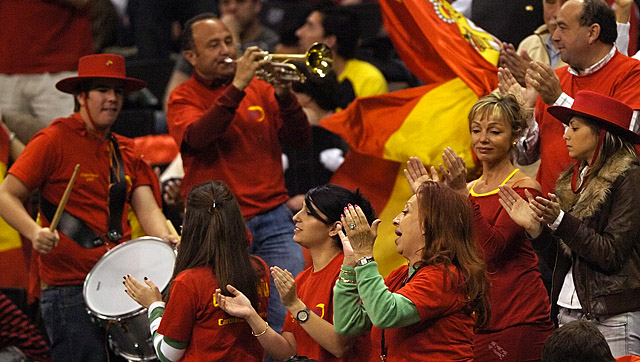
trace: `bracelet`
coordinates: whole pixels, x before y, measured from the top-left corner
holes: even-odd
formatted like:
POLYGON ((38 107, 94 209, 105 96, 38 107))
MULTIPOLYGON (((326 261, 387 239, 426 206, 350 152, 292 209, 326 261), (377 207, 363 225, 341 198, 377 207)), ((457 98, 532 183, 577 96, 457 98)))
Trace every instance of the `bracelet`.
POLYGON ((256 334, 255 334, 252 329, 251 334, 255 337, 259 337, 265 334, 269 328, 269 326, 268 322, 265 321, 266 327, 264 331, 260 333, 256 334))
POLYGON ((341 276, 339 276, 339 280, 343 282, 343 283, 352 284, 357 284, 357 281, 353 280, 347 279, 341 276))
POLYGON ((351 270, 349 270, 341 269, 340 272, 341 274, 350 275, 356 275, 356 272, 351 270))

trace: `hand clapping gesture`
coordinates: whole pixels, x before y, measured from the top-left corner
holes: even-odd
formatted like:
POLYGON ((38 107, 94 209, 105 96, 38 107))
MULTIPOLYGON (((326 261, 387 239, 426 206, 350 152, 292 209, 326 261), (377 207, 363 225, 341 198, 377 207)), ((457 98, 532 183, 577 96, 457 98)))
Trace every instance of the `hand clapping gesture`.
POLYGON ((338 232, 343 245, 343 251, 345 255, 344 264, 350 266, 355 266, 355 261, 362 257, 373 255, 373 247, 377 235, 377 231, 380 220, 376 219, 371 226, 368 223, 366 217, 360 207, 349 204, 344 210, 344 214, 341 218, 342 226, 338 232))
POLYGON ((407 162, 407 167, 404 171, 405 176, 407 180, 411 187, 413 193, 415 194, 418 188, 422 183, 426 181, 430 181, 439 182, 439 178, 435 167, 431 166, 430 171, 431 171, 430 175, 418 157, 411 157, 407 162))
POLYGON ((162 301, 162 296, 157 286, 150 280, 145 277, 144 281, 146 285, 140 282, 131 275, 123 276, 126 290, 125 291, 132 299, 145 308, 149 308, 152 303, 162 301))
POLYGON ((521 104, 526 108, 534 108, 537 100, 538 93, 535 87, 530 82, 530 78, 525 75, 525 87, 521 86, 508 68, 500 67, 498 72, 499 90, 501 94, 511 94, 515 95, 521 104))
POLYGON ((463 159, 459 156, 448 146, 444 151, 442 157, 446 167, 446 170, 441 163, 439 166, 441 172, 445 180, 445 184, 457 192, 468 195, 468 190, 466 186, 466 165, 463 159))
POLYGON ((529 201, 525 200, 519 195, 509 186, 500 186, 498 194, 499 196, 499 202, 515 223, 524 228, 529 235, 535 238, 541 234, 542 230, 542 225, 540 220, 535 216, 534 211, 531 206, 531 203, 534 202, 533 197, 529 192, 525 190, 525 194, 529 201))
POLYGON ((288 270, 284 270, 277 266, 273 266, 275 267, 271 267, 271 274, 273 278, 275 286, 279 293, 282 302, 285 308, 289 309, 299 301, 297 294, 297 288, 294 277, 288 270))
POLYGON ((220 288, 216 289, 215 298, 220 308, 229 315, 241 318, 246 319, 253 314, 256 313, 249 299, 241 292, 231 285, 227 285, 226 288, 233 296, 223 296, 220 288))

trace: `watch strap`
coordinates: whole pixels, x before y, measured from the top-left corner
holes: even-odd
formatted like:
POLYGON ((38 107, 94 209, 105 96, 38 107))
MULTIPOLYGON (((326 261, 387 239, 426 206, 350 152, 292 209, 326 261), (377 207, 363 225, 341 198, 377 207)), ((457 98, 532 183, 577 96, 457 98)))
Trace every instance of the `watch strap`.
POLYGON ((356 261, 356 266, 362 266, 374 261, 374 258, 371 256, 364 256, 366 257, 362 257, 356 261))

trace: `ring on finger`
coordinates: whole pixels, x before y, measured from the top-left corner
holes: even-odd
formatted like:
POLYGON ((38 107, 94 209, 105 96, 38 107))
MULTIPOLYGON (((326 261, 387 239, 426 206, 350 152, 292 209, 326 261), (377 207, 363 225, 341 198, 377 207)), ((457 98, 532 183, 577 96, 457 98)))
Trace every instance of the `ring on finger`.
POLYGON ((352 230, 355 229, 356 225, 356 224, 352 222, 352 223, 349 224, 349 228, 352 230))

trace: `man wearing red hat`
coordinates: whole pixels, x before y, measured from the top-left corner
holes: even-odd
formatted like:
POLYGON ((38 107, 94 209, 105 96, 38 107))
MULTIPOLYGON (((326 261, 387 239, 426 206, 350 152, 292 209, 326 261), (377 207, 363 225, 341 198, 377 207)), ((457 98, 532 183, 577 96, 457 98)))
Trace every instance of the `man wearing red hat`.
MULTIPOLYGON (((202 14, 186 22, 184 36, 184 55, 194 68, 191 78, 174 89, 169 99, 167 117, 170 132, 180 148, 185 171, 181 192, 184 200, 192 187, 210 179, 222 180, 228 185, 237 199, 253 238, 249 251, 258 255, 270 266, 277 265, 295 275, 303 270, 304 262, 300 246, 293 242, 294 227, 291 213, 284 203, 289 199, 284 182, 280 142, 286 142, 294 147, 309 144, 311 137, 310 125, 298 101, 288 87, 281 85, 274 86, 255 78, 256 72, 268 62, 259 48, 250 46, 241 58, 236 59, 236 48, 232 34, 222 22, 211 14, 202 14)), ((280 330, 284 322, 285 312, 276 290, 272 284, 269 306, 269 323, 276 330, 280 330)))
POLYGON ((122 107, 124 94, 145 87, 144 81, 126 77, 124 59, 116 54, 88 55, 80 59, 78 76, 61 80, 55 85, 60 91, 74 95, 76 113, 66 118, 58 118, 48 127, 36 134, 11 168, 0 189, 0 215, 12 226, 33 243, 33 247, 39 254, 39 270, 43 288, 41 303, 43 318, 51 342, 54 361, 106 361, 104 330, 92 322, 86 311, 82 290, 85 277, 97 261, 112 247, 130 238, 131 232, 125 207, 130 204, 147 234, 175 241, 175 237, 171 237, 165 220, 152 191, 158 187, 157 180, 149 165, 133 150, 133 141, 110 132, 122 107), (80 167, 73 188, 59 223, 59 232, 48 228, 77 163, 80 167), (41 193, 40 216, 43 226, 37 225, 22 205, 34 189, 41 193))
MULTIPOLYGON (((542 187, 543 196, 553 191, 558 176, 571 162, 563 139, 564 127, 545 111, 552 105, 570 106, 576 93, 581 90, 589 90, 610 96, 626 103, 634 109, 640 109, 640 63, 618 52, 614 44, 617 34, 615 13, 603 0, 570 0, 563 4, 557 15, 557 27, 552 36, 553 43, 559 51, 561 59, 569 65, 554 71, 549 65, 539 62, 531 62, 527 74, 527 90, 518 86, 510 90, 518 89, 530 108, 535 108, 535 121, 529 129, 529 134, 522 149, 531 154, 530 161, 536 161, 538 150, 541 161, 537 177, 542 187)), ((508 70, 501 69, 499 75, 502 90, 516 83, 508 70)))

